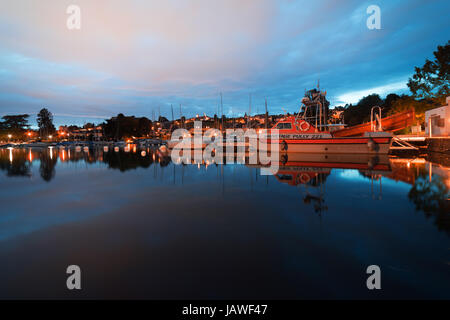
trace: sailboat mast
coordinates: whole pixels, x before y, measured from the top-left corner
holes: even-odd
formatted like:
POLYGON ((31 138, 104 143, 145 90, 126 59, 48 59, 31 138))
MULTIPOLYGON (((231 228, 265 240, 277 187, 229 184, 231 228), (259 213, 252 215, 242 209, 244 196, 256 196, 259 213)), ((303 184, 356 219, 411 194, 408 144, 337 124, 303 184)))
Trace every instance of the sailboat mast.
POLYGON ((222 125, 222 132, 224 129, 224 122, 223 107, 223 97, 221 92, 220 95, 221 109, 222 125))
POLYGON ((268 127, 268 116, 267 101, 267 97, 265 100, 265 129, 269 128, 268 127))
POLYGON ((250 126, 250 122, 251 108, 251 92, 249 95, 249 112, 247 120, 247 128, 251 127, 250 126))

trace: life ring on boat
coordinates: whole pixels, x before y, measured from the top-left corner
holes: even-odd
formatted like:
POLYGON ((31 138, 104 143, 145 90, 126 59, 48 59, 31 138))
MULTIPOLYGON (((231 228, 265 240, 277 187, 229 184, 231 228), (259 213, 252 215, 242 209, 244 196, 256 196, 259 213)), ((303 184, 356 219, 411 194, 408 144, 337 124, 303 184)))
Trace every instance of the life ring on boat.
POLYGON ((288 145, 286 141, 284 139, 281 144, 281 150, 283 151, 287 151, 288 149, 288 145))
POLYGON ((309 182, 310 181, 310 177, 309 175, 305 173, 301 173, 298 177, 298 181, 303 184, 305 184, 309 182))
POLYGON ((310 128, 310 124, 306 121, 302 121, 299 125, 298 127, 300 131, 308 131, 310 128))

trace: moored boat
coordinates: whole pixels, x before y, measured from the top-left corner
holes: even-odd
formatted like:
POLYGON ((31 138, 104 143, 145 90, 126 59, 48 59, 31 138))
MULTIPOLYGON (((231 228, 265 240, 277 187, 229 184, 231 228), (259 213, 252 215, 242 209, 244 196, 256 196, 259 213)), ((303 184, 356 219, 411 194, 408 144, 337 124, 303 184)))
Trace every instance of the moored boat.
MULTIPOLYGON (((368 131, 357 137, 335 137, 331 131, 320 131, 313 125, 307 121, 294 116, 289 116, 277 122, 273 128, 266 135, 267 146, 269 149, 271 143, 277 144, 280 152, 326 153, 346 153, 369 154, 387 154, 391 144, 392 134, 388 132, 378 131, 368 131), (278 140, 274 133, 274 129, 278 130, 278 140)), ((260 144, 260 147, 264 148, 264 144, 260 144)))
MULTIPOLYGON (((388 154, 392 140, 392 133, 382 131, 381 118, 381 108, 374 106, 371 111, 371 117, 370 128, 361 132, 356 136, 341 136, 330 130, 333 126, 328 123, 329 102, 326 99, 326 92, 322 92, 318 88, 306 92, 305 97, 301 100, 302 104, 299 113, 295 116, 287 116, 283 119, 277 122, 272 129, 267 132, 265 136, 268 148, 271 148, 269 143, 277 145, 280 152, 323 153, 328 154, 339 153, 362 154, 388 154)), ((264 148, 264 142, 260 147, 264 148)))

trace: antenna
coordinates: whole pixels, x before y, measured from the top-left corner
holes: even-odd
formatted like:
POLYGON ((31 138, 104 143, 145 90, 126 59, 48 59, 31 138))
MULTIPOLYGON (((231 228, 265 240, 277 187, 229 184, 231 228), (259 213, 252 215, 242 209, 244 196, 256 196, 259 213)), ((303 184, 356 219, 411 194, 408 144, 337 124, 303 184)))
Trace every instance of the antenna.
POLYGON ((174 122, 174 115, 173 106, 171 103, 171 108, 172 118, 172 122, 174 122))

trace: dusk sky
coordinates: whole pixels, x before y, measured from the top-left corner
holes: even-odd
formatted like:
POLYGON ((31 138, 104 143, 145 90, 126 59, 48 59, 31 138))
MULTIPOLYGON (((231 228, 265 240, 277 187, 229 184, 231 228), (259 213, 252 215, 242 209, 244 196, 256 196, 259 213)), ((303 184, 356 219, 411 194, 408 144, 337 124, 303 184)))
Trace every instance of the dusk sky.
POLYGON ((268 99, 269 113, 296 112, 305 90, 316 87, 319 78, 321 88, 326 91, 332 106, 354 103, 366 94, 409 93, 406 83, 416 66, 422 66, 426 58, 432 58, 434 49, 450 40, 450 1, 313 1, 247 0, 164 1, 122 0, 16 0, 0 2, 0 115, 27 113, 31 115, 30 123, 35 126, 35 115, 43 106, 53 112, 56 124, 82 124, 86 122, 100 122, 120 112, 131 115, 152 117, 152 110, 171 119, 170 104, 174 106, 175 116, 179 118, 179 103, 185 116, 207 113, 212 116, 216 111, 223 92, 224 113, 228 116, 242 115, 249 110, 249 94, 252 94, 252 113, 264 111, 264 98, 268 99), (73 3, 81 8, 81 30, 68 30, 66 8, 73 3), (381 9, 381 30, 368 30, 366 8, 377 4, 381 9))

